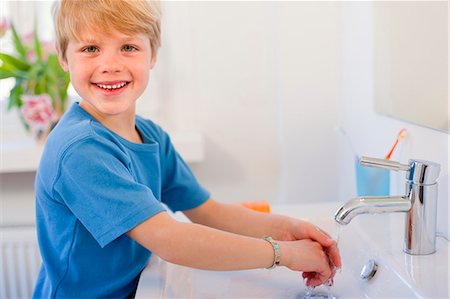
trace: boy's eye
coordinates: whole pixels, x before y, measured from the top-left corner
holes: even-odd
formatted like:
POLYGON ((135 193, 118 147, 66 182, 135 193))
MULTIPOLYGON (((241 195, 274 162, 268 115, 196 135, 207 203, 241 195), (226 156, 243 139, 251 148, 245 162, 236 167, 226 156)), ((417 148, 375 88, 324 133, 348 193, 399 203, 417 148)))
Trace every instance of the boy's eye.
POLYGON ((132 52, 137 50, 137 48, 131 45, 125 45, 122 47, 123 51, 128 52, 132 52))
POLYGON ((83 51, 84 52, 89 53, 93 53, 98 51, 98 48, 95 46, 88 46, 84 48, 83 51))

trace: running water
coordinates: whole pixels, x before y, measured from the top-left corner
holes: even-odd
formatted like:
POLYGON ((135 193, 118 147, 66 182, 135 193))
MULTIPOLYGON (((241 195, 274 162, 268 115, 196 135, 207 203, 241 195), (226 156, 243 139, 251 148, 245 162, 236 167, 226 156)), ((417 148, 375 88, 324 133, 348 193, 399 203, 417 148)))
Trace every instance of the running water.
POLYGON ((299 296, 298 299, 339 299, 339 296, 335 295, 330 292, 330 286, 327 285, 327 290, 325 291, 315 291, 314 287, 308 286, 306 288, 305 294, 299 296))
POLYGON ((318 290, 311 286, 306 286, 306 289, 304 294, 300 294, 298 298, 299 299, 339 299, 339 296, 332 294, 331 289, 333 283, 332 279, 328 279, 323 285, 327 289, 323 290, 318 290))
POLYGON ((335 224, 336 232, 335 231, 336 235, 335 238, 334 238, 336 242, 337 247, 339 248, 339 245, 340 237, 343 227, 344 226, 336 222, 335 224))
MULTIPOLYGON (((340 236, 343 229, 343 225, 340 224, 336 222, 335 225, 336 230, 335 231, 335 236, 334 240, 336 241, 336 245, 339 249, 340 236)), ((342 271, 342 267, 338 268, 333 265, 335 270, 339 273, 343 272, 342 271)))
POLYGON ((335 224, 336 226, 336 233, 335 240, 338 246, 338 244, 340 239, 340 235, 342 231, 343 227, 342 225, 336 222, 335 224))
MULTIPOLYGON (((332 294, 331 289, 333 285, 333 279, 328 279, 323 285, 325 288, 325 290, 319 291, 314 287, 310 286, 306 286, 305 292, 304 294, 300 294, 297 299, 339 299, 339 296, 332 294)), ((336 232, 335 238, 336 244, 339 248, 339 242, 340 236, 342 229, 342 225, 336 223, 336 232)), ((341 268, 337 268, 335 265, 331 265, 334 271, 338 271, 339 273, 343 270, 341 268)))

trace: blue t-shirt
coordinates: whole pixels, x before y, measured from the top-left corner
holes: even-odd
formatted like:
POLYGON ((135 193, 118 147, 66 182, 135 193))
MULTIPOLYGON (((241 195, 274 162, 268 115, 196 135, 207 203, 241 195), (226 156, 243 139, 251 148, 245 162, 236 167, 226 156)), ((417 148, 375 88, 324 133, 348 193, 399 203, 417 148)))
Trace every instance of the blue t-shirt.
POLYGON ((74 103, 48 137, 36 177, 36 209, 38 238, 43 262, 33 296, 37 298, 124 298, 135 289, 141 272, 148 262, 151 253, 128 236, 127 232, 150 217, 165 210, 163 203, 174 211, 184 210, 197 207, 209 198, 209 194, 197 181, 185 163, 175 150, 167 134, 151 121, 136 116, 136 127, 145 143, 138 144, 128 141, 106 128, 76 103, 74 103))

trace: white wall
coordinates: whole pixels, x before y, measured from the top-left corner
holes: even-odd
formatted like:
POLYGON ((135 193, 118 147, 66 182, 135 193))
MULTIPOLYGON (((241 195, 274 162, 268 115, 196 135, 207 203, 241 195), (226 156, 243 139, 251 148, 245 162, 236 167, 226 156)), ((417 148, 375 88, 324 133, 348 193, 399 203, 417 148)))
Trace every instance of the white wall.
MULTIPOLYGON (((442 233, 448 237, 450 208, 448 203, 449 199, 449 153, 450 135, 402 121, 380 115, 374 112, 373 54, 372 17, 372 7, 370 2, 355 2, 342 6, 341 24, 342 28, 342 49, 341 104, 339 110, 341 124, 347 131, 359 155, 379 157, 384 157, 392 145, 399 130, 404 127, 408 132, 407 137, 391 159, 406 163, 411 158, 434 161, 441 164, 441 173, 438 181, 439 185, 438 204, 438 231, 442 233)), ((355 177, 353 167, 353 156, 346 140, 341 140, 339 148, 340 166, 338 178, 339 182, 339 199, 342 201, 355 196, 355 177)), ((391 179, 391 194, 404 194, 404 173, 392 174, 391 179)))
POLYGON ((336 179, 338 158, 336 150, 337 136, 333 129, 336 125, 339 105, 340 29, 338 25, 340 11, 338 2, 306 2, 287 2, 276 4, 276 30, 273 44, 277 54, 275 61, 277 71, 273 79, 277 87, 276 99, 278 106, 278 128, 281 166, 280 183, 278 201, 296 203, 301 202, 336 201, 338 184, 336 179))
POLYGON ((168 57, 166 66, 169 70, 168 85, 174 87, 163 101, 169 101, 168 122, 174 131, 181 131, 191 128, 199 131, 204 134, 206 142, 206 161, 192 167, 199 179, 212 193, 213 197, 226 201, 261 199, 273 199, 276 192, 279 168, 277 157, 276 112, 273 79, 273 65, 274 49, 267 36, 272 36, 273 5, 269 3, 195 2, 184 3, 165 2, 165 24, 167 30, 165 44, 168 57))
POLYGON ((198 130, 206 136, 206 162, 191 166, 205 186, 211 190, 215 198, 227 201, 264 199, 283 202, 328 201, 335 199, 337 187, 335 177, 337 162, 335 147, 336 137, 333 131, 337 117, 339 82, 339 29, 336 25, 339 14, 338 4, 334 3, 292 2, 288 3, 265 2, 164 2, 163 43, 159 59, 159 65, 153 75, 157 87, 164 86, 157 95, 148 93, 148 98, 160 98, 161 124, 170 131, 181 131, 198 130), (323 188, 323 181, 327 181, 327 188, 323 188))
MULTIPOLYGON (((353 156, 346 141, 332 130, 338 123, 346 129, 359 153, 379 157, 385 155, 401 127, 408 128, 408 139, 396 152, 393 159, 405 162, 412 157, 436 161, 442 165, 439 195, 439 231, 448 231, 448 153, 449 135, 379 115, 373 110, 373 70, 370 3, 358 2, 311 2, 164 2, 163 45, 159 54, 159 63, 152 75, 149 90, 139 102, 139 111, 161 123, 169 132, 201 131, 206 139, 206 160, 191 167, 204 185, 211 190, 215 198, 225 201, 267 199, 274 202, 336 201, 336 205, 355 196, 355 182, 353 168, 353 156)), ((1 217, 9 222, 30 221, 34 218, 33 174, 0 174, 1 217)), ((403 192, 403 175, 392 176, 392 192, 403 192)))

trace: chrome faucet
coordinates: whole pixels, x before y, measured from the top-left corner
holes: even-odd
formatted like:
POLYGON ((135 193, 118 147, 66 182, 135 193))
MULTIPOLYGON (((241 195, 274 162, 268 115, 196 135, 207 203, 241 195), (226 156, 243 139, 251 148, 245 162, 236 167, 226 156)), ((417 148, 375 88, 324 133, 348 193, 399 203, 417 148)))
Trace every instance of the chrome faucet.
POLYGON ((375 213, 406 212, 405 227, 404 251, 409 254, 416 255, 422 255, 431 254, 436 251, 436 229, 437 207, 437 180, 440 170, 440 165, 435 162, 411 159, 407 165, 392 161, 367 157, 361 157, 360 162, 362 166, 374 167, 397 171, 401 170, 406 171, 406 194, 403 196, 364 196, 353 199, 349 201, 337 210, 335 214, 335 220, 340 224, 345 225, 349 223, 355 216, 366 213, 375 213))

